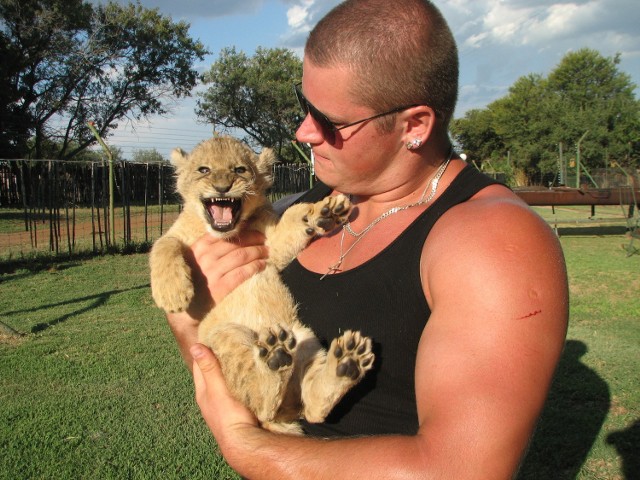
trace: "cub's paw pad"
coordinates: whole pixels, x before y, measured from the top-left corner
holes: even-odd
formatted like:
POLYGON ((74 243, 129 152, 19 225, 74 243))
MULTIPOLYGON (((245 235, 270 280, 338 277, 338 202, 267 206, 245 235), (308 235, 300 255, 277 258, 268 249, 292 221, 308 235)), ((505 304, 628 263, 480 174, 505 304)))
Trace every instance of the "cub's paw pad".
POLYGON ((271 329, 267 329, 260 337, 256 344, 259 356, 266 364, 270 370, 275 371, 291 366, 293 362, 292 352, 294 351, 297 344, 297 340, 292 332, 281 327, 271 329))
POLYGON ((337 377, 345 377, 354 380, 359 380, 366 372, 372 368, 375 356, 372 352, 372 340, 368 337, 363 337, 359 332, 355 332, 348 330, 340 337, 333 340, 330 351, 337 363, 336 370, 337 377))
POLYGON ((337 226, 346 223, 349 214, 351 210, 351 206, 349 198, 341 194, 336 196, 329 196, 319 202, 312 205, 309 214, 304 216, 303 221, 309 225, 306 230, 307 234, 312 235, 316 233, 323 233, 332 230, 337 226))

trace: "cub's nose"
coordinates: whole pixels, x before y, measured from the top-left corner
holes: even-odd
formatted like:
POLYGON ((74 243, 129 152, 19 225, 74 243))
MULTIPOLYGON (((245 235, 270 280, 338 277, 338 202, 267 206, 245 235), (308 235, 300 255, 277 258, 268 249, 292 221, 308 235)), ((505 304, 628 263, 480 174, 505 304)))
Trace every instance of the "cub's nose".
POLYGON ((227 183, 223 184, 218 183, 213 185, 216 190, 220 193, 226 193, 231 189, 232 185, 227 183))

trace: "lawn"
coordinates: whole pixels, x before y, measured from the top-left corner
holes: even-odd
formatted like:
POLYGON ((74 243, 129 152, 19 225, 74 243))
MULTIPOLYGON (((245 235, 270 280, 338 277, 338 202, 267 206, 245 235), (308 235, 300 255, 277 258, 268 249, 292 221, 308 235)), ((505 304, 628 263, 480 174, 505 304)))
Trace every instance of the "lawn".
MULTIPOLYGON (((216 479, 237 478, 221 459, 195 404, 190 378, 182 364, 161 312, 153 306, 149 291, 146 254, 110 256, 19 269, 0 276, 0 479, 216 479)), ((566 349, 549 400, 520 479, 631 479, 640 470, 637 453, 640 449, 640 393, 637 387, 640 362, 640 255, 626 257, 620 246, 629 242, 624 236, 579 236, 561 238, 567 260, 571 287, 571 319, 566 349)))
POLYGON ((69 262, 35 272, 24 270, 2 276, 0 290, 0 321, 25 335, 18 337, 4 336, 0 348, 0 477, 8 480, 27 479, 160 479, 236 478, 216 453, 216 447, 201 419, 194 401, 191 381, 180 359, 162 315, 153 305, 149 291, 146 255, 96 257, 84 262, 69 262))

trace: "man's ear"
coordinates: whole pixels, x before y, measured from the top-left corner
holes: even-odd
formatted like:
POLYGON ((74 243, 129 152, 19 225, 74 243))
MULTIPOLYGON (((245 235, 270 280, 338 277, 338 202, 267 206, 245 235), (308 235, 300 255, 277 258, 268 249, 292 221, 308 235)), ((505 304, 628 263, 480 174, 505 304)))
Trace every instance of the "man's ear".
POLYGON ((414 145, 418 140, 418 145, 424 145, 432 134, 436 123, 436 113, 431 107, 420 105, 421 106, 411 107, 405 111, 406 116, 405 131, 405 144, 413 143, 414 145))

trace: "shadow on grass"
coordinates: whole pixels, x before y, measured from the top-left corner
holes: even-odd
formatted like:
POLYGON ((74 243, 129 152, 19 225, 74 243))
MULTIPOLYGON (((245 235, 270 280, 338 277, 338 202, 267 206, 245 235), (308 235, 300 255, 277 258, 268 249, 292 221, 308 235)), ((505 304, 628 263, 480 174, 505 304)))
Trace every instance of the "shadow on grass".
POLYGON ((582 341, 570 340, 566 344, 551 390, 529 450, 518 475, 518 480, 547 478, 557 480, 572 480, 576 478, 603 424, 610 406, 610 391, 606 382, 593 370, 582 363, 580 359, 589 349, 582 341))
POLYGON ((35 251, 18 258, 10 258, 6 259, 0 258, 0 275, 6 274, 10 275, 19 270, 25 270, 18 276, 11 276, 5 279, 0 277, 0 282, 5 281, 10 281, 17 278, 23 278, 28 275, 37 273, 44 270, 62 270, 76 266, 81 265, 83 261, 105 256, 108 255, 124 255, 144 253, 148 253, 152 245, 152 242, 139 241, 141 242, 129 242, 128 244, 102 248, 101 251, 84 250, 71 253, 65 253, 39 252, 35 251))
MULTIPOLYGON (((88 312, 105 304, 112 296, 117 294, 140 289, 146 289, 150 287, 150 283, 127 289, 117 290, 113 290, 66 301, 43 305, 36 308, 17 310, 0 313, 0 317, 9 317, 12 315, 23 313, 30 313, 63 306, 91 301, 89 305, 63 315, 48 322, 39 323, 35 325, 30 329, 30 334, 39 333, 51 327, 61 323, 75 316, 88 312)), ((15 335, 24 335, 24 333, 19 332, 4 323, 4 328, 11 328, 15 335)))
POLYGON ((26 268, 21 269, 24 271, 17 273, 14 272, 19 268, 11 268, 4 271, 3 265, 0 265, 0 283, 19 280, 27 278, 45 270, 52 272, 65 270, 82 265, 81 261, 76 261, 74 262, 70 261, 68 262, 44 263, 31 264, 26 268), (2 277, 3 273, 7 276, 2 277))
POLYGON ((622 469, 625 475, 626 480, 635 480, 640 478, 640 419, 638 419, 627 429, 611 433, 607 437, 607 443, 615 446, 615 447, 622 459, 622 469))

